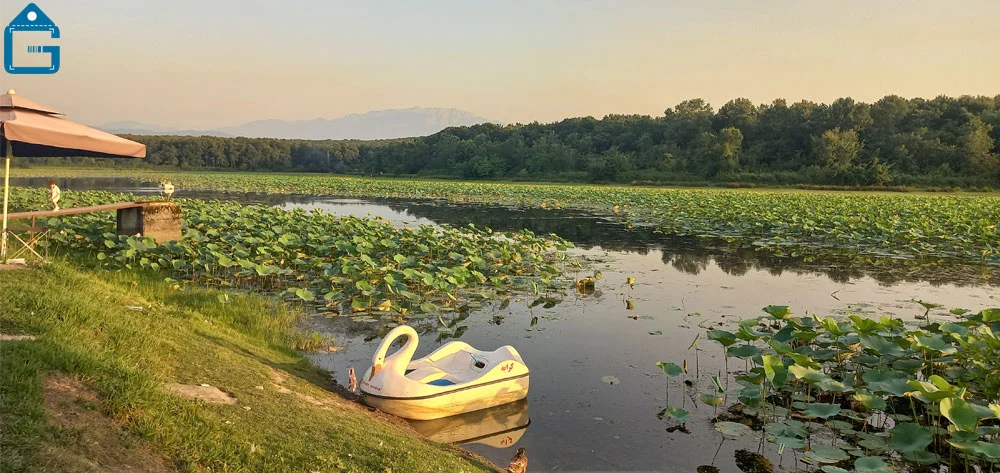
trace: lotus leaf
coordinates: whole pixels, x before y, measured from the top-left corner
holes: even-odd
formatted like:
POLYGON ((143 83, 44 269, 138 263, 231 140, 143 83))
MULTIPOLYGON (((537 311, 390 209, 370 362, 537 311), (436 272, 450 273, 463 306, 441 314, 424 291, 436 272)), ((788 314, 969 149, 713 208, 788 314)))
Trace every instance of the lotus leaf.
POLYGON ((902 372, 890 370, 873 370, 862 373, 862 379, 865 381, 867 388, 873 392, 881 392, 899 396, 912 390, 909 384, 907 384, 908 376, 902 372))
POLYGON ((822 445, 817 445, 812 447, 810 451, 806 452, 805 456, 817 463, 836 463, 845 460, 849 458, 848 454, 838 447, 822 445))
POLYGON ((803 413, 809 417, 819 418, 824 419, 832 417, 838 414, 842 409, 840 405, 825 403, 807 403, 802 408, 803 413))
POLYGON ((956 397, 948 397, 940 401, 940 408, 941 414, 948 418, 956 427, 964 431, 974 432, 979 421, 979 416, 973 408, 965 401, 956 397))
POLYGON ((711 340, 717 341, 725 347, 728 347, 736 342, 736 336, 732 333, 727 331, 714 329, 707 331, 707 338, 711 340))
POLYGON ((667 406, 658 416, 661 418, 665 416, 674 420, 682 424, 688 421, 691 417, 691 413, 684 409, 667 406))
POLYGON ((927 450, 917 450, 903 453, 903 457, 906 461, 922 465, 930 465, 940 462, 940 456, 927 450))
POLYGON ((885 463, 884 459, 880 457, 868 456, 866 457, 861 457, 856 459, 854 463, 855 468, 858 473, 894 473, 895 470, 885 463))
POLYGON ((725 436, 735 438, 743 436, 751 432, 750 427, 742 423, 734 422, 721 421, 715 423, 715 428, 725 436))
POLYGON ((779 356, 765 355, 762 357, 766 378, 775 386, 782 386, 786 381, 788 373, 788 369, 783 363, 779 356))
POLYGON ((749 358, 760 355, 762 353, 761 349, 755 346, 751 345, 739 345, 737 346, 731 346, 727 348, 727 355, 739 358, 749 358))
POLYGON ((770 305, 763 308, 762 310, 777 319, 784 319, 792 315, 792 313, 789 308, 789 306, 770 305))
POLYGON ((679 375, 683 373, 682 367, 674 363, 670 362, 657 362, 656 365, 661 368, 664 374, 670 377, 674 377, 679 375))
POLYGON ((933 440, 934 436, 930 430, 913 423, 899 423, 890 430, 892 436, 890 440, 890 445, 897 450, 904 453, 917 451, 925 449, 933 440))

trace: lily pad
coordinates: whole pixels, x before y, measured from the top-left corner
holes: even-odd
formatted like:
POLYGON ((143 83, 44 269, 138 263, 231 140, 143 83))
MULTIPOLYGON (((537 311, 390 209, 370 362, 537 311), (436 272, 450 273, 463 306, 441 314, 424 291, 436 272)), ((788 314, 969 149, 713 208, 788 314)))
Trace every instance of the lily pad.
POLYGON ((894 473, 894 469, 887 465, 882 457, 869 456, 857 458, 854 463, 854 465, 858 473, 894 473))
POLYGON ((892 428, 890 432, 892 436, 890 440, 890 445, 897 450, 903 453, 923 450, 932 442, 934 437, 932 432, 928 429, 913 423, 899 423, 892 428))
POLYGON ((770 305, 763 308, 762 310, 767 313, 778 319, 783 319, 793 314, 792 313, 789 308, 789 306, 770 305))
POLYGON ((956 427, 964 431, 972 432, 975 431, 979 418, 975 410, 965 401, 959 398, 948 398, 941 400, 940 405, 941 414, 948 418, 956 427))
POLYGON ((862 378, 865 382, 869 390, 873 392, 881 392, 891 394, 897 396, 901 396, 907 392, 912 391, 911 386, 907 384, 908 376, 903 372, 891 370, 874 370, 863 372, 862 378))
POLYGON ((804 440, 795 437, 777 436, 769 436, 768 440, 780 446, 787 448, 796 449, 800 449, 805 448, 806 444, 804 440))
POLYGON ((665 417, 675 420, 679 423, 684 423, 691 419, 691 412, 684 409, 669 406, 663 410, 657 415, 659 419, 665 417))
POLYGON ((849 455, 840 448, 832 446, 820 445, 816 445, 809 451, 805 453, 806 457, 811 459, 816 463, 836 463, 848 459, 849 455))
POLYGON ((862 335, 860 339, 862 346, 876 353, 881 356, 887 356, 898 357, 903 353, 902 349, 896 344, 879 335, 862 335))
POLYGON ((605 383, 611 385, 620 384, 620 380, 617 377, 613 376, 605 376, 600 380, 605 383))
POLYGON ((824 419, 832 417, 838 414, 842 409, 840 405, 825 403, 808 403, 810 404, 805 404, 802 410, 807 416, 811 417, 824 419))
POLYGON ((872 410, 885 410, 887 406, 886 400, 867 391, 861 391, 854 394, 854 399, 861 403, 866 408, 872 410))
POLYGON ((740 345, 738 346, 732 346, 727 348, 727 354, 731 356, 744 359, 759 355, 762 353, 761 349, 755 346, 751 345, 740 345))
POLYGON ((655 364, 660 367, 664 374, 670 377, 674 377, 679 375, 683 373, 682 367, 674 363, 670 362, 662 362, 662 361, 655 364))
POLYGON ((716 341, 723 345, 724 347, 728 347, 736 342, 736 338, 734 334, 730 332, 722 330, 716 330, 714 329, 706 331, 706 335, 708 339, 716 341))
POLYGON ((994 462, 1000 459, 1000 444, 993 442, 976 441, 973 445, 973 451, 990 459, 994 462))
POLYGON ((819 370, 804 366, 797 363, 788 367, 788 372, 792 374, 797 379, 812 383, 832 380, 829 375, 826 374, 819 370))
POLYGON ((751 432, 750 427, 744 424, 736 422, 721 421, 715 423, 715 428, 725 436, 736 438, 741 437, 751 432))
POLYGON ((920 394, 916 396, 924 402, 935 402, 950 398, 958 397, 958 388, 949 384, 946 380, 937 375, 933 375, 928 378, 933 382, 911 380, 906 383, 912 388, 911 391, 916 391, 920 394))
POLYGON ((783 385, 787 379, 788 371, 787 367, 782 362, 781 357, 769 355, 764 355, 762 358, 765 372, 767 379, 775 386, 779 387, 783 385))
POLYGON ((805 438, 810 434, 801 422, 793 421, 784 421, 782 422, 772 422, 765 425, 764 430, 768 433, 777 437, 786 437, 805 438))
POLYGON ((920 450, 916 451, 903 453, 903 458, 909 462, 924 465, 930 465, 938 463, 940 460, 940 456, 932 452, 925 450, 920 450))
POLYGON ((723 402, 724 398, 723 397, 719 397, 712 395, 706 394, 702 394, 698 396, 702 402, 710 406, 718 406, 723 402))

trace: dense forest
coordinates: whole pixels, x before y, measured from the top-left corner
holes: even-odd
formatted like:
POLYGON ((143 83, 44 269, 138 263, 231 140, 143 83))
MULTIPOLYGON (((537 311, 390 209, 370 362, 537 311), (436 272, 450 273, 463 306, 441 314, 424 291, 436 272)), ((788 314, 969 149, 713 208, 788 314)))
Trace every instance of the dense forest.
POLYGON ((427 137, 372 141, 317 141, 205 137, 131 136, 148 145, 147 166, 166 166, 186 169, 293 170, 381 175, 418 175, 472 179, 535 179, 583 181, 654 182, 712 181, 757 184, 822 184, 855 186, 918 185, 1000 186, 1000 95, 908 99, 890 95, 870 104, 843 97, 829 104, 802 101, 789 105, 783 98, 759 106, 744 98, 731 100, 716 111, 702 99, 691 99, 667 109, 662 116, 614 115, 568 119, 548 124, 481 125, 449 128, 427 137))

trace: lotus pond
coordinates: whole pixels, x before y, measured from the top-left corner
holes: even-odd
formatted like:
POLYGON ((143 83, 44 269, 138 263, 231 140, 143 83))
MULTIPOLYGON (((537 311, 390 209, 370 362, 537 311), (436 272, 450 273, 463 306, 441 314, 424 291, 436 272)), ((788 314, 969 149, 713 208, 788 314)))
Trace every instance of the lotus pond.
MULTIPOLYGON (((182 200, 190 238, 183 245, 155 247, 140 239, 108 235, 113 216, 69 218, 49 225, 65 231, 58 243, 108 268, 156 267, 183 289, 185 281, 273 292, 312 311, 304 326, 335 342, 329 350, 309 356, 345 384, 347 368, 366 369, 379 336, 404 320, 422 332, 417 357, 456 337, 483 349, 512 343, 533 370, 528 402, 443 423, 415 425, 416 429, 442 441, 456 441, 502 465, 521 446, 537 470, 690 471, 810 471, 942 471, 943 465, 970 471, 996 470, 997 397, 995 352, 996 313, 986 309, 1000 305, 997 267, 967 258, 924 258, 876 249, 863 258, 791 247, 776 250, 733 238, 666 235, 628 215, 628 209, 599 211, 546 204, 515 207, 428 200, 221 193, 205 191, 197 197, 227 199, 222 204, 182 200), (244 207, 236 201, 265 204, 244 207)), ((139 182, 99 181, 90 186, 140 193, 152 191, 139 182)), ((63 200, 104 201, 118 196, 68 191, 63 200)), ((41 191, 16 193, 20 207, 41 206, 41 191)), ((956 215, 989 214, 995 209, 955 209, 956 215)), ((86 190, 84 181, 64 181, 63 188, 86 190)))
MULTIPOLYGON (((224 192, 350 196, 369 198, 442 199, 455 203, 468 202, 535 208, 570 208, 614 215, 636 225, 650 225, 667 234, 716 237, 767 250, 779 255, 808 253, 813 255, 848 254, 855 256, 888 256, 896 258, 946 258, 1000 265, 1000 197, 995 194, 905 194, 846 192, 806 192, 763 190, 685 189, 607 186, 526 184, 366 178, 309 174, 236 173, 187 173, 140 171, 121 171, 121 175, 152 182, 168 178, 181 189, 209 189, 224 192)), ((53 177, 106 176, 109 170, 41 169, 18 170, 18 175, 53 177)))

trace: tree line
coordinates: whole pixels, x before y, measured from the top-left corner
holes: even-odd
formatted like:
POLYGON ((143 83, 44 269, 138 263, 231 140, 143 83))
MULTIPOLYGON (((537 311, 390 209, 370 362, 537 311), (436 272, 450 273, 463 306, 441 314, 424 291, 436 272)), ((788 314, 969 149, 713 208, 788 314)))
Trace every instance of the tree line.
POLYGON ((377 141, 343 140, 318 141, 211 137, 130 136, 148 146, 146 165, 188 169, 293 170, 381 175, 417 175, 474 179, 543 179, 604 182, 633 182, 730 181, 765 184, 895 185, 1000 185, 1000 96, 969 96, 906 99, 892 94, 870 104, 843 97, 829 104, 801 101, 789 105, 783 98, 760 106, 745 98, 733 99, 716 110, 702 99, 685 100, 656 117, 641 115, 609 115, 600 120, 592 117, 566 119, 558 122, 504 125, 490 124, 450 128, 426 137, 377 141))

